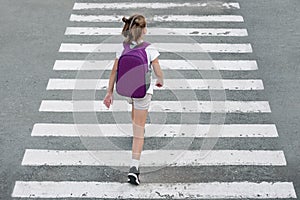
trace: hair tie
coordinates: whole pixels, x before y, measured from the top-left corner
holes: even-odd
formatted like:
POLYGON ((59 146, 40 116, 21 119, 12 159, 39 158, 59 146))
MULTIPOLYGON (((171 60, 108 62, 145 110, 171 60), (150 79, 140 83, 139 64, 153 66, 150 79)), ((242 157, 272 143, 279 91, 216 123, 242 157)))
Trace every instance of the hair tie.
POLYGON ((125 23, 129 23, 129 19, 128 19, 124 16, 122 19, 123 22, 125 23))
POLYGON ((130 30, 133 25, 133 21, 134 23, 137 18, 139 16, 137 15, 133 17, 129 26, 129 28, 130 30))

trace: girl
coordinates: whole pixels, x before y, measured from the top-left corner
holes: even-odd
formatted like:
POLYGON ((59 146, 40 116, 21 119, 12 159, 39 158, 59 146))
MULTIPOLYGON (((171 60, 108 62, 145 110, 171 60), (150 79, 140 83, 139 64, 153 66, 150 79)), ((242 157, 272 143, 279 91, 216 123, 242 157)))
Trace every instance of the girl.
MULTIPOLYGON (((133 131, 132 154, 132 160, 129 171, 128 176, 128 182, 132 184, 139 185, 140 183, 139 175, 140 173, 139 166, 139 162, 144 142, 145 125, 149 107, 153 93, 153 83, 151 83, 146 93, 145 97, 141 98, 128 98, 128 103, 132 104, 132 113, 131 115, 132 119, 133 131)), ((136 14, 128 18, 123 17, 122 21, 126 24, 123 26, 122 34, 125 38, 124 43, 130 44, 130 48, 133 48, 137 45, 143 43, 143 38, 147 31, 145 17, 138 14, 136 14)), ((148 62, 148 66, 151 67, 150 63, 152 60, 152 66, 156 76, 157 77, 156 86, 161 87, 163 86, 163 73, 159 64, 158 57, 160 54, 152 45, 148 45, 145 50, 147 55, 148 62)), ((110 77, 107 92, 103 102, 108 109, 113 102, 113 90, 116 77, 116 72, 118 64, 118 60, 124 50, 123 43, 119 49, 116 53, 116 57, 110 77)))

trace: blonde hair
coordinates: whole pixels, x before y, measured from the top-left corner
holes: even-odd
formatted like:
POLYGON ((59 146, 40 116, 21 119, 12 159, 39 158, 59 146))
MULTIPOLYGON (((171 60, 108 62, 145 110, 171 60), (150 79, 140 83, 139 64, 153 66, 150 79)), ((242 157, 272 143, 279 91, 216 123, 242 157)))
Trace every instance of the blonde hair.
POLYGON ((146 26, 146 21, 144 16, 139 14, 134 14, 136 15, 133 15, 127 19, 126 17, 123 17, 122 20, 125 24, 122 31, 122 34, 125 38, 124 42, 129 43, 133 42, 131 41, 136 41, 142 36, 143 30, 146 26))

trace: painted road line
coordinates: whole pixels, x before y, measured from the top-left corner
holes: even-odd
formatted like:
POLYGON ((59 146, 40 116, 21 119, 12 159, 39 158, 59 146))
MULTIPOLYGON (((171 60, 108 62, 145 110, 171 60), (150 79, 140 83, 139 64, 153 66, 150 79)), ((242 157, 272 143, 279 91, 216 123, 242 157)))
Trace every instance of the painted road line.
POLYGON ((137 188, 127 183, 114 182, 78 181, 16 181, 12 194, 12 197, 27 198, 76 198, 127 199, 166 199, 166 197, 172 197, 172 199, 251 199, 255 199, 259 198, 264 199, 284 199, 297 198, 293 183, 291 182, 250 182, 246 181, 242 182, 215 182, 187 183, 141 183, 137 188))
MULTIPOLYGON (((233 44, 229 43, 152 43, 152 45, 156 47, 160 52, 176 52, 197 53, 201 52, 222 53, 252 53, 252 48, 250 43, 233 44)), ((115 53, 119 49, 120 49, 122 44, 110 43, 101 43, 97 44, 83 43, 62 43, 60 47, 59 52, 90 53, 115 53)))
POLYGON ((229 22, 244 22, 243 17, 238 15, 202 15, 204 16, 196 15, 162 15, 164 16, 159 15, 155 15, 153 19, 154 21, 161 22, 179 22, 177 21, 186 22, 229 22))
MULTIPOLYGON (((170 166, 174 167, 185 166, 206 166, 241 165, 245 166, 249 165, 262 166, 286 166, 286 160, 283 151, 263 150, 163 150, 144 150, 143 155, 140 160, 140 164, 147 167, 164 166, 170 166)), ((122 167, 129 166, 131 161, 132 151, 124 150, 58 150, 36 149, 26 149, 22 162, 22 165, 31 166, 79 166, 117 166, 122 167)))
MULTIPOLYGON (((230 137, 238 137, 236 138, 245 137, 278 137, 278 133, 275 124, 225 124, 221 125, 217 124, 145 124, 145 137, 195 137, 200 138, 223 137, 225 138, 230 137)), ((43 136, 66 137, 132 137, 132 124, 73 124, 51 123, 35 123, 30 136, 43 136)))
POLYGON ((195 3, 144 3, 123 3, 119 2, 121 3, 75 3, 73 7, 73 10, 77 10, 96 9, 111 9, 115 10, 120 9, 134 9, 138 8, 149 9, 168 9, 173 8, 190 7, 194 8, 195 7, 204 7, 202 8, 210 7, 226 9, 240 9, 239 3, 233 2, 224 3, 222 2, 215 2, 195 3))
MULTIPOLYGON (((241 36, 248 36, 247 30, 245 29, 230 29, 222 28, 224 29, 218 28, 148 28, 147 31, 147 35, 152 35, 175 36, 182 35, 187 36, 185 35, 192 36, 241 36)), ((111 28, 89 27, 67 27, 65 33, 65 35, 88 35, 86 36, 95 35, 120 35, 121 33, 121 29, 119 28, 111 28)))
MULTIPOLYGON (((258 70, 257 62, 254 60, 174 60, 160 59, 160 65, 163 70, 230 70, 234 71, 247 70, 258 70)), ((54 65, 53 70, 111 70, 114 62, 113 60, 56 60, 54 65)))
MULTIPOLYGON (((148 23, 159 22, 244 22, 244 20, 242 16, 238 15, 154 15, 153 17, 149 17, 147 20, 148 23)), ((124 16, 122 15, 85 15, 71 14, 70 19, 70 21, 79 22, 117 22, 121 23, 124 16)))
MULTIPOLYGON (((264 88, 262 80, 250 79, 165 79, 163 88, 154 87, 155 90, 163 90, 167 89, 172 90, 191 90, 189 89, 196 90, 263 90, 264 88)), ((106 90, 108 85, 109 79, 50 79, 47 86, 47 90, 106 90)), ((153 81, 155 82, 155 78, 153 81)))
MULTIPOLYGON (((204 113, 271 113, 270 107, 268 101, 151 101, 149 112, 172 112, 193 113, 197 112, 204 113)), ((82 101, 60 100, 42 100, 39 110, 41 112, 115 112, 131 112, 131 105, 125 100, 115 100, 112 105, 110 109, 106 108, 102 101, 82 101)))
POLYGON ((95 70, 111 70, 114 62, 114 60, 56 60, 54 66, 53 65, 53 70, 95 70))

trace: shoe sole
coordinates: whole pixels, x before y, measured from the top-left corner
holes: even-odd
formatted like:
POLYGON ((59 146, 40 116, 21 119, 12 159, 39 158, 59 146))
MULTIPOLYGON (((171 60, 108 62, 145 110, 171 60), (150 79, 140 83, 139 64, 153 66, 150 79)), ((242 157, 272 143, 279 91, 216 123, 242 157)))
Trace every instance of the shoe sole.
POLYGON ((140 183, 136 174, 132 173, 129 173, 128 176, 128 182, 132 184, 139 185, 140 183))

